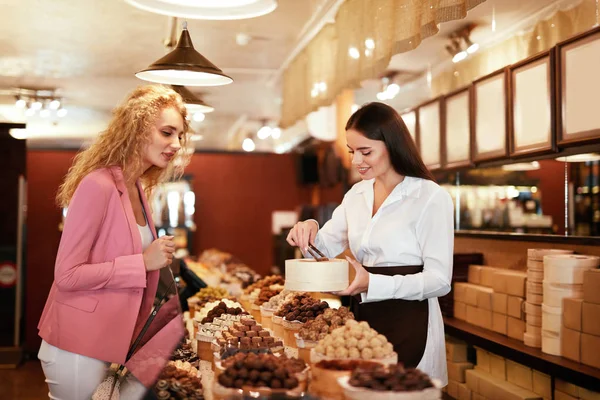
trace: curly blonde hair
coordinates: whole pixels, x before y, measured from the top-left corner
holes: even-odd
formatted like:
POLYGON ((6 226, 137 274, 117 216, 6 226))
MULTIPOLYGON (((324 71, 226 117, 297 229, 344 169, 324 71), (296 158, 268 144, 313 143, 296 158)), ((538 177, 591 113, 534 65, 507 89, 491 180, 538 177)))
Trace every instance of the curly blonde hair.
POLYGON ((157 85, 145 85, 137 88, 127 96, 124 102, 113 110, 113 116, 106 130, 102 132, 91 146, 77 154, 58 192, 56 199, 59 206, 67 207, 78 185, 85 176, 94 170, 106 167, 117 166, 122 168, 125 180, 129 184, 133 183, 143 167, 142 155, 146 145, 150 143, 152 130, 162 110, 171 107, 175 108, 182 116, 184 123, 184 130, 181 142, 181 148, 173 159, 180 159, 176 162, 170 162, 167 168, 161 169, 153 165, 143 173, 140 178, 144 186, 146 194, 149 196, 156 185, 162 182, 179 177, 183 174, 184 167, 188 164, 191 157, 187 150, 189 124, 187 120, 187 112, 181 96, 172 89, 157 85))

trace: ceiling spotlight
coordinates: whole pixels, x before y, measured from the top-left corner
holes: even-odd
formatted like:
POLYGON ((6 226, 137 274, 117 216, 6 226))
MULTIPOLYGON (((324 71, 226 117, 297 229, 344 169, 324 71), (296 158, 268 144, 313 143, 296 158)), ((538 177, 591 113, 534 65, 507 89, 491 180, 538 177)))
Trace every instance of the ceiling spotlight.
POLYGON ((16 107, 21 108, 25 108, 27 104, 25 100, 19 97, 16 101, 15 104, 16 107))
POLYGON ((153 63, 147 68, 134 74, 140 79, 156 83, 175 85, 192 86, 216 86, 229 84, 233 82, 232 78, 224 74, 223 71, 216 66, 194 49, 190 35, 187 29, 187 23, 184 22, 182 33, 175 49, 163 57, 153 63))
POLYGON ((359 50, 355 47, 350 47, 348 51, 350 57, 354 59, 356 59, 360 58, 360 54, 359 50))
POLYGON ((124 0, 128 3, 136 7, 150 12, 177 17, 195 19, 220 20, 231 20, 252 18, 268 14, 277 8, 277 0, 124 0))
POLYGON ((479 48, 479 44, 478 43, 474 43, 470 40, 468 36, 465 36, 464 39, 468 47, 467 48, 467 52, 468 54, 472 54, 476 52, 479 48))
POLYGON ((281 129, 278 127, 276 127, 271 129, 271 137, 274 139, 279 139, 281 136, 281 129))
POLYGON ((264 140, 271 136, 271 129, 269 126, 265 125, 264 125, 258 130, 257 135, 257 137, 262 140, 264 140))
POLYGON ((57 116, 61 118, 66 116, 67 114, 67 109, 63 108, 61 108, 57 110, 57 116))
POLYGON ((31 110, 32 108, 35 112, 36 111, 41 109, 43 105, 40 101, 36 100, 31 104, 31 110))
POLYGON ((245 138, 242 144, 242 149, 247 152, 251 152, 255 150, 256 146, 254 142, 251 138, 247 137, 249 138, 245 138))
POLYGON ((195 112, 193 115, 193 121, 197 122, 201 122, 205 120, 205 114, 201 112, 195 112))
POLYGON ((59 100, 55 99, 49 103, 49 107, 51 110, 55 110, 59 109, 61 104, 59 100))
POLYGON ((463 50, 455 54, 452 59, 453 63, 457 63, 467 58, 468 54, 467 52, 463 50))

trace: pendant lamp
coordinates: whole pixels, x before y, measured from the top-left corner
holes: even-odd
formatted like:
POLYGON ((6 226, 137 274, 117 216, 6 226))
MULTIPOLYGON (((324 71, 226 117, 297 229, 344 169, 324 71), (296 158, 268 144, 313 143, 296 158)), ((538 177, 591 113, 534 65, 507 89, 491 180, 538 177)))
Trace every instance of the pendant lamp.
POLYGON ((231 20, 252 18, 268 14, 276 9, 277 5, 277 0, 124 0, 128 3, 140 9, 151 12, 171 16, 192 19, 223 20, 231 20))
POLYGON ((214 107, 207 104, 201 99, 195 95, 188 89, 183 86, 177 85, 171 85, 171 88, 179 94, 182 98, 184 102, 186 107, 190 113, 200 112, 205 114, 214 111, 214 107))
POLYGON ((176 47, 168 54, 153 63, 147 68, 135 74, 138 78, 151 82, 171 85, 194 86, 216 86, 225 85, 233 82, 233 79, 223 73, 224 72, 195 50, 185 22, 184 23, 183 29, 176 47))

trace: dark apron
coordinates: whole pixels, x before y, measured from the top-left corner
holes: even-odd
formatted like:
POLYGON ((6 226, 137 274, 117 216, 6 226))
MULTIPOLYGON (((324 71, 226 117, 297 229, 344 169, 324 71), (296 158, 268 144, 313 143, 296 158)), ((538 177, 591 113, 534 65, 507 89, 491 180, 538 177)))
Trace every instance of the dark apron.
MULTIPOLYGON (((408 368, 415 368, 423 357, 427 340, 428 322, 428 300, 414 301, 398 299, 387 300, 360 304, 361 299, 360 295, 351 297, 351 310, 358 321, 367 321, 371 327, 379 333, 384 335, 394 347, 394 351, 398 354, 398 361, 408 368)), ((423 271, 423 266, 399 266, 397 267, 364 267, 369 273, 392 276, 397 275, 409 275, 418 273, 423 271)))

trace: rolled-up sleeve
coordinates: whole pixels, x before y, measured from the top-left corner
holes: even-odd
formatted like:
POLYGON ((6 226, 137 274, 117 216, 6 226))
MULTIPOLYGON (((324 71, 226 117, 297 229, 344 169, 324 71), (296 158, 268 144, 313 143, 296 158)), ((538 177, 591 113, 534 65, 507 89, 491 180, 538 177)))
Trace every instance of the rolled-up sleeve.
POLYGON ((450 291, 453 265, 454 227, 453 212, 453 205, 451 197, 444 189, 440 188, 430 199, 424 208, 416 226, 416 234, 423 258, 423 272, 404 276, 400 275, 390 276, 370 274, 368 291, 362 294, 362 300, 366 302, 393 299, 416 300, 422 300, 446 295, 450 291))

